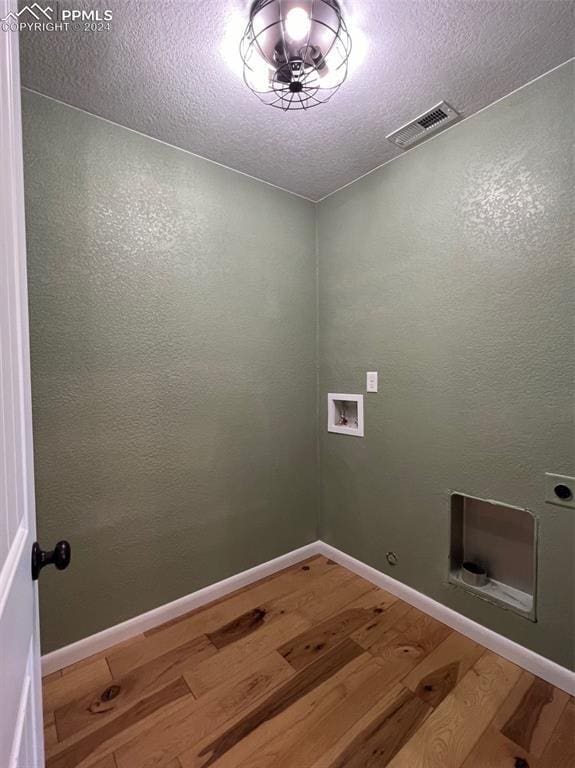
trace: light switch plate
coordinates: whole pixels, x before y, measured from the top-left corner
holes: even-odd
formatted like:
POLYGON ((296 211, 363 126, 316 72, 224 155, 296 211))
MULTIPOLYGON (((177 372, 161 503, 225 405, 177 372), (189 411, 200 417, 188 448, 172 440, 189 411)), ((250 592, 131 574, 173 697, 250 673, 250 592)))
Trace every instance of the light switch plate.
POLYGON ((376 371, 366 372, 366 392, 372 392, 376 393, 378 390, 378 372, 376 371))
POLYGON ((545 499, 547 503, 563 506, 568 508, 575 509, 575 477, 566 476, 552 473, 545 473, 545 499))

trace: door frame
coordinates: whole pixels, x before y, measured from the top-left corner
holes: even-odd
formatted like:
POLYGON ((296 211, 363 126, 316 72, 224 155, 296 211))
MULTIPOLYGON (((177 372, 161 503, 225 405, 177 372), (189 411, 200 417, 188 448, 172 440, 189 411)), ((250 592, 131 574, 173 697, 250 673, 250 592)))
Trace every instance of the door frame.
MULTIPOLYGON (((0 670, 2 679, 3 713, 0 724, 0 760, 7 759, 9 768, 43 768, 45 762, 43 736, 38 608, 38 589, 31 576, 31 548, 36 536, 32 434, 32 418, 25 234, 25 222, 20 80, 18 31, 0 29, 0 479, 0 640, 1 645, 0 670)), ((0 19, 18 11, 16 0, 0 0, 0 19)))

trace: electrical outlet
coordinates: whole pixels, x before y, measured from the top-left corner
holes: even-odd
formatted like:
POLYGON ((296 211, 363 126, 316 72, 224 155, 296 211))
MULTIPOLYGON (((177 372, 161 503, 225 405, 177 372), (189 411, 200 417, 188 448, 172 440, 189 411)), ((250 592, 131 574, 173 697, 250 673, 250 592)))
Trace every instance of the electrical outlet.
POLYGON ((547 503, 563 506, 568 508, 575 509, 575 478, 551 473, 545 473, 545 499, 547 503))

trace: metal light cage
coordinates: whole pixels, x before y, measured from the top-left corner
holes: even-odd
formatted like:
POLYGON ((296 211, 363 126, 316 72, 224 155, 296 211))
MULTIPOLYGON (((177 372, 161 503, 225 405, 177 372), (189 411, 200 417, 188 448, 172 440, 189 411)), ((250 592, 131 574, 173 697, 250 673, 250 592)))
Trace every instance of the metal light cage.
POLYGON ((304 110, 328 101, 346 79, 351 48, 351 39, 341 13, 338 0, 255 0, 250 10, 250 19, 240 45, 240 51, 244 67, 244 79, 247 85, 265 104, 285 110, 304 110), (289 12, 295 8, 304 10, 309 18, 309 29, 303 39, 293 40, 286 29, 286 19, 289 12))

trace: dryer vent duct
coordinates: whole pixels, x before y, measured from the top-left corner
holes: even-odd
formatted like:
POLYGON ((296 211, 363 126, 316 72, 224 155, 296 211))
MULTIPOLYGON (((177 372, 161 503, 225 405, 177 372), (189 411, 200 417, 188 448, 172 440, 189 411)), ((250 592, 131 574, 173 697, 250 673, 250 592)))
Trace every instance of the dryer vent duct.
POLYGON ((412 121, 386 136, 386 138, 401 149, 407 149, 417 143, 426 139, 442 130, 449 125, 461 119, 461 115, 448 104, 443 101, 438 104, 412 121))

